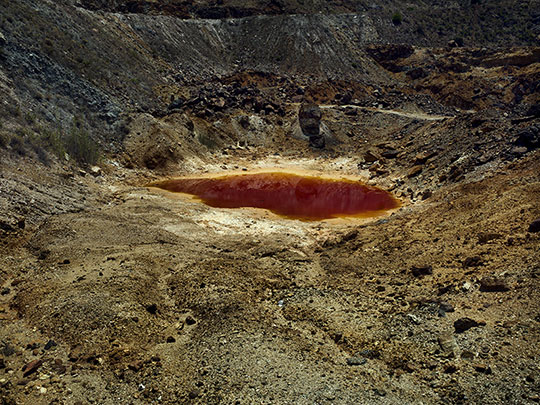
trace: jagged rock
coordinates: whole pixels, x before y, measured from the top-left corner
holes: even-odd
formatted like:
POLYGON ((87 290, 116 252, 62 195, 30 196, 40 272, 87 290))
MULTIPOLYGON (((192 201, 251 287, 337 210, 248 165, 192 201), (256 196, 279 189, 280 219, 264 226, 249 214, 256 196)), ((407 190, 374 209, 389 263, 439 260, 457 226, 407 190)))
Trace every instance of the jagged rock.
POLYGON ((529 151, 540 147, 540 126, 533 125, 519 132, 517 138, 515 142, 516 145, 522 147, 526 147, 529 151))

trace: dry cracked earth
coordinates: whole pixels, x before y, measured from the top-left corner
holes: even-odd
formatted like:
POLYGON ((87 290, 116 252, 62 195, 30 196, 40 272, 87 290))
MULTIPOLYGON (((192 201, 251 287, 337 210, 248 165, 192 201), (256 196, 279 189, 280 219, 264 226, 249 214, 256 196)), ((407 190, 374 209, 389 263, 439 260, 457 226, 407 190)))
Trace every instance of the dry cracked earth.
MULTIPOLYGON (((164 108, 126 111, 123 139, 92 167, 50 155, 45 163, 30 153, 18 153, 10 143, 0 150, 0 404, 531 404, 540 402, 540 192, 539 48, 429 48, 378 44, 364 48, 371 79, 312 77, 255 71, 227 72, 210 80, 154 87, 167 101, 164 108), (290 220, 260 209, 223 209, 210 207, 188 197, 148 187, 152 181, 186 175, 247 172, 254 170, 283 170, 358 179, 392 192, 403 204, 398 209, 376 217, 314 221, 290 220), (321 106, 320 137, 315 143, 302 129, 298 111, 306 100, 321 106)), ((0 83, 5 89, 18 84, 2 73, 0 83)), ((131 18, 108 14, 101 17, 126 21, 131 18)), ((5 118, 3 132, 16 124, 5 118)))

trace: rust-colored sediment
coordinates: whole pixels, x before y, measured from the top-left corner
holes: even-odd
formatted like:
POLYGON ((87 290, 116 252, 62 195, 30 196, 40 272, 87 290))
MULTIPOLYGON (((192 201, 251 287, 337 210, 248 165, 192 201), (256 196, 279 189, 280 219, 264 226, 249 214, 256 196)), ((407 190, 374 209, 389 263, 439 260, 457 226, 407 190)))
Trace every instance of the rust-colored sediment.
POLYGON ((221 208, 230 208, 251 207, 267 209, 279 215, 309 220, 320 220, 332 218, 352 216, 368 216, 396 208, 400 205, 398 200, 389 193, 378 188, 366 185, 358 181, 343 179, 333 179, 278 172, 259 173, 198 178, 181 178, 163 181, 151 185, 168 191, 195 195, 208 205, 221 208))

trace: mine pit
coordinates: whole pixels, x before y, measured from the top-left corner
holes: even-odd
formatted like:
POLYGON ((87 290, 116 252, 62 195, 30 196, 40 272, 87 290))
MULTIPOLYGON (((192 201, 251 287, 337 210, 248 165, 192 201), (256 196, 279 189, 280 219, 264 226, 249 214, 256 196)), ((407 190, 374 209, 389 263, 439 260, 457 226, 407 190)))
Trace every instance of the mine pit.
POLYGON ((171 192, 188 194, 194 196, 207 205, 218 208, 236 208, 249 207, 266 209, 283 217, 311 221, 345 217, 367 217, 376 216, 398 207, 400 202, 388 192, 378 188, 364 184, 358 180, 329 178, 280 172, 265 172, 261 173, 222 175, 213 177, 189 178, 178 178, 154 183, 150 185, 171 192))

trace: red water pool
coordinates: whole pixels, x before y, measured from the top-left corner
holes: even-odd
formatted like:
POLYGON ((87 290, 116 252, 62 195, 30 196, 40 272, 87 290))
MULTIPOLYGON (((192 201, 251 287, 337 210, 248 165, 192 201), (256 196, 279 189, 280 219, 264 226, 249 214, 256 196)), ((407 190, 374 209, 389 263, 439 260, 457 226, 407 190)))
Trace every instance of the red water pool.
POLYGON ((317 220, 348 216, 368 215, 395 208, 399 206, 399 201, 386 191, 351 180, 339 180, 277 172, 233 175, 210 178, 184 178, 169 180, 153 184, 153 186, 173 192, 185 193, 197 196, 206 204, 214 207, 227 208, 252 207, 267 209, 277 214, 284 216, 309 220, 317 220))

